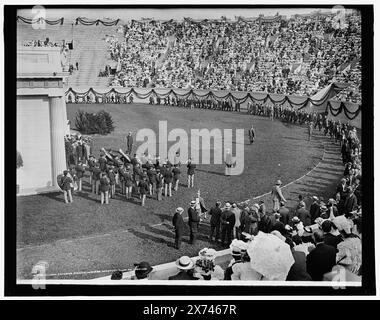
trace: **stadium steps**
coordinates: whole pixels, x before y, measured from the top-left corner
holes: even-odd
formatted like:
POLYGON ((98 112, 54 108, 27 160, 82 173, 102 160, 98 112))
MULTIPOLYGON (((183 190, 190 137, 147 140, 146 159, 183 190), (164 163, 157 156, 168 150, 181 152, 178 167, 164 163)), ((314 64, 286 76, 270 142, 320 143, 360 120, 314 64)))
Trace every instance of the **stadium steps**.
POLYGON ((68 85, 73 87, 78 86, 108 86, 109 78, 103 77, 98 77, 99 71, 104 69, 107 62, 110 58, 108 51, 108 45, 105 39, 107 35, 111 35, 122 36, 115 31, 120 26, 107 27, 102 25, 94 26, 73 25, 69 20, 62 25, 46 25, 46 29, 33 29, 32 26, 21 22, 17 24, 17 44, 21 46, 26 42, 30 40, 44 40, 48 37, 51 42, 62 42, 62 40, 69 42, 73 41, 74 50, 70 50, 67 58, 68 62, 74 65, 77 61, 79 64, 79 71, 74 70, 73 74, 68 77, 68 85))

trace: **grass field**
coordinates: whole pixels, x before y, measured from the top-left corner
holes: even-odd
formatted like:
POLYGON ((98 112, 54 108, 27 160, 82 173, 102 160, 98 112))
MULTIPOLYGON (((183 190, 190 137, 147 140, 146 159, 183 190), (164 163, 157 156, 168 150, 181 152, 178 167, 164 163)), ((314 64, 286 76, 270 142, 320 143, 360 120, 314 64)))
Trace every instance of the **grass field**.
MULTIPOLYGON (((276 180, 281 179, 285 184, 298 178, 313 168, 321 159, 323 152, 321 139, 307 140, 307 128, 298 126, 288 125, 278 121, 271 121, 267 118, 238 113, 135 104, 133 105, 67 105, 68 117, 74 125, 75 114, 79 109, 87 111, 96 112, 103 109, 111 113, 115 124, 115 131, 109 136, 94 136, 94 152, 97 156, 101 147, 117 149, 121 148, 125 149, 125 136, 129 130, 134 132, 142 128, 150 128, 157 132, 159 120, 168 120, 168 131, 174 128, 182 128, 186 130, 207 128, 234 129, 241 128, 246 130, 254 123, 258 139, 251 146, 245 136, 244 155, 244 173, 239 176, 225 177, 223 165, 199 165, 196 172, 194 189, 187 189, 185 172, 182 174, 179 190, 170 198, 166 198, 161 202, 148 198, 145 207, 141 207, 139 199, 127 201, 119 195, 106 206, 101 206, 99 196, 90 193, 88 179, 85 178, 83 192, 74 194, 74 203, 70 205, 64 203, 62 194, 58 193, 30 196, 18 197, 17 220, 18 277, 28 279, 31 266, 42 259, 50 261, 50 268, 57 272, 118 268, 128 266, 131 262, 147 259, 155 264, 171 261, 180 254, 173 248, 168 248, 168 242, 173 236, 169 223, 176 207, 181 206, 187 210, 189 203, 194 197, 199 188, 208 208, 212 206, 216 200, 242 201, 269 191, 276 180), (106 234, 110 239, 101 238, 106 234)), ((202 236, 199 247, 185 246, 181 253, 195 255, 201 247, 208 243, 202 236)), ((203 233, 208 234, 206 228, 203 233)))

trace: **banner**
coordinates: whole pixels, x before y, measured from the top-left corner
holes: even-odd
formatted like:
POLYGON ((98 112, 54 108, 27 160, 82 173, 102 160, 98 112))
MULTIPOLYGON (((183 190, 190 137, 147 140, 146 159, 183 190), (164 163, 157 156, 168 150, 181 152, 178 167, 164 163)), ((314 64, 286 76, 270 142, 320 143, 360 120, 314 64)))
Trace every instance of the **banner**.
POLYGON ((21 21, 28 24, 35 24, 39 23, 44 22, 49 25, 55 25, 59 24, 62 25, 64 21, 64 19, 63 17, 59 19, 55 20, 49 20, 42 17, 35 19, 26 18, 21 16, 17 16, 16 19, 17 22, 21 21))
POLYGON ((100 23, 105 26, 115 26, 119 23, 120 19, 118 19, 111 21, 99 20, 101 19, 94 20, 90 20, 86 18, 79 17, 74 21, 76 21, 75 24, 76 25, 80 24, 89 26, 90 25, 99 25, 99 23, 100 23))
POLYGON ((361 105, 345 102, 340 102, 328 101, 338 92, 347 86, 340 84, 331 84, 322 90, 311 98, 303 96, 289 95, 261 92, 252 92, 220 90, 219 91, 207 90, 181 89, 163 89, 155 88, 151 89, 145 88, 100 88, 96 91, 94 88, 86 89, 74 89, 70 87, 65 93, 66 101, 73 102, 78 98, 84 102, 87 102, 87 97, 94 98, 96 102, 100 101, 104 103, 126 102, 131 95, 140 99, 146 99, 152 97, 158 97, 162 99, 168 97, 188 99, 212 99, 218 101, 229 100, 241 104, 251 101, 254 102, 260 102, 276 104, 286 107, 296 108, 298 110, 304 109, 309 105, 311 113, 325 105, 324 112, 328 111, 335 116, 343 112, 349 120, 355 119, 361 112, 361 105), (313 111, 312 106, 318 107, 313 111))

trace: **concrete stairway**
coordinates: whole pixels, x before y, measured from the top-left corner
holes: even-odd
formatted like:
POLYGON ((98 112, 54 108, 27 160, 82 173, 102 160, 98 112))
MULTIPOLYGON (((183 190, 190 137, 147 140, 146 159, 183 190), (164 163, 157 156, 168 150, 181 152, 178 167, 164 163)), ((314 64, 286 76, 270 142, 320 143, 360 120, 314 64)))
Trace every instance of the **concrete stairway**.
POLYGON ((108 45, 105 39, 107 35, 114 35, 121 38, 124 36, 116 32, 117 26, 108 27, 101 25, 86 26, 82 25, 74 25, 70 22, 66 22, 62 25, 53 25, 55 26, 46 25, 46 29, 33 29, 31 25, 28 25, 21 22, 17 26, 17 45, 23 45, 26 41, 33 40, 43 40, 48 37, 51 42, 62 42, 63 39, 70 43, 73 39, 74 50, 70 50, 67 58, 68 62, 74 65, 77 61, 79 65, 79 70, 74 70, 73 74, 69 76, 67 85, 70 87, 91 87, 108 86, 109 82, 109 78, 105 77, 98 77, 99 71, 104 69, 106 64, 109 63, 110 57, 108 50, 108 45))

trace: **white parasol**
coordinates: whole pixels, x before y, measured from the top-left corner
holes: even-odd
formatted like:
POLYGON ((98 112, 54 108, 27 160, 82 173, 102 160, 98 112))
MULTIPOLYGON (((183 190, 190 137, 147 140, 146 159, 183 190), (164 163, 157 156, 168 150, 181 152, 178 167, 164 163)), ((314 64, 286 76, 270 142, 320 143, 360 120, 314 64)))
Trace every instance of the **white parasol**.
POLYGON ((291 267, 295 262, 292 254, 289 245, 274 235, 261 232, 249 243, 247 252, 250 257, 250 262, 253 269, 260 273, 269 280, 276 280, 285 281, 288 273, 291 267))

